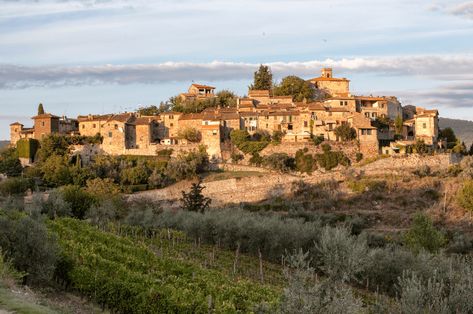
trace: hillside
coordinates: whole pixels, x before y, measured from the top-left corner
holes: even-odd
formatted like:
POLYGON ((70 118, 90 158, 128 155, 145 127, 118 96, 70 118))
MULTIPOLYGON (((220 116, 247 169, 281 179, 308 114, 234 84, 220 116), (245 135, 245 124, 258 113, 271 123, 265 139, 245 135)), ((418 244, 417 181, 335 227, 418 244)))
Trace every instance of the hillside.
POLYGON ((0 140, 0 149, 8 145, 9 143, 9 141, 4 140, 0 140))
POLYGON ((439 124, 441 128, 451 127, 454 131, 457 137, 458 137, 465 142, 468 147, 473 141, 473 121, 464 120, 458 119, 443 118, 439 118, 439 124))

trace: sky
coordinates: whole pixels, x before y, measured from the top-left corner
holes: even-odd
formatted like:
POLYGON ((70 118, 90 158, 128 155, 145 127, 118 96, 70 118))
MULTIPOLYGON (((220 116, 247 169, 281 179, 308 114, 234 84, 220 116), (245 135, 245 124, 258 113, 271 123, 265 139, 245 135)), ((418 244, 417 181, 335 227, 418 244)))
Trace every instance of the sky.
POLYGON ((321 67, 333 67, 335 77, 348 77, 351 81, 351 93, 357 95, 396 95, 402 103, 439 109, 440 116, 473 120, 473 1, 451 0, 426 1, 422 0, 167 0, 0 0, 0 139, 9 139, 9 124, 18 121, 30 127, 40 101, 47 112, 62 116, 75 117, 80 114, 132 111, 141 106, 157 104, 187 89, 192 82, 216 86, 217 90, 230 89, 240 95, 246 94, 254 72, 260 64, 270 65, 276 81, 287 75, 296 75, 307 79, 319 76, 321 67))

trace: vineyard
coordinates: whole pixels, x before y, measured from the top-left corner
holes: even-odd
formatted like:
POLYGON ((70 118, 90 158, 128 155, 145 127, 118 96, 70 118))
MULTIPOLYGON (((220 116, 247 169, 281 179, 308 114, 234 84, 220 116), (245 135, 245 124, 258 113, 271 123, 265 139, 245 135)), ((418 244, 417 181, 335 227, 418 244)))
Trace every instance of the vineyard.
POLYGON ((279 300, 279 292, 273 288, 240 278, 236 280, 220 271, 204 268, 198 265, 154 252, 144 242, 102 231, 84 222, 72 219, 58 219, 49 223, 50 229, 58 235, 60 244, 67 259, 72 261, 72 269, 62 275, 64 280, 70 282, 74 289, 112 311, 122 313, 244 313, 254 312, 256 308, 271 308, 276 306, 279 300))

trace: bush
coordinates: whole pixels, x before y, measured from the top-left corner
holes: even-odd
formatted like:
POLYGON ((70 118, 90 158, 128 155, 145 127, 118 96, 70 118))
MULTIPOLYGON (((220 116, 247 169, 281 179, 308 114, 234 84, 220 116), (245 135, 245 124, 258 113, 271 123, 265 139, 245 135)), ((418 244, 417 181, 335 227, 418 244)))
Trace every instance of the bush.
POLYGON ((415 153, 422 155, 426 154, 429 152, 429 148, 428 147, 423 140, 417 140, 416 143, 413 148, 415 153))
POLYGON ((319 146, 324 140, 324 136, 323 135, 319 135, 317 136, 313 136, 313 138, 312 139, 315 146, 319 146))
POLYGON ((274 131, 272 136, 271 139, 275 144, 280 144, 285 134, 281 131, 274 131))
POLYGON ((180 154, 177 158, 171 159, 168 163, 164 174, 173 180, 178 181, 186 179, 190 179, 195 177, 199 174, 207 170, 209 161, 208 156, 206 152, 205 147, 200 147, 198 151, 192 151, 186 154, 180 154))
POLYGON ((411 227, 404 236, 404 244, 408 247, 414 252, 417 253, 421 250, 425 250, 433 253, 438 251, 442 247, 446 244, 446 240, 443 234, 434 227, 432 222, 429 217, 421 213, 417 213, 414 217, 411 227))
POLYGON ((339 227, 333 228, 327 226, 323 228, 320 240, 316 245, 316 250, 318 257, 315 261, 319 264, 319 267, 329 278, 343 282, 352 280, 364 270, 367 260, 368 247, 365 237, 357 236, 351 236, 349 228, 339 227))
POLYGON ((50 219, 54 219, 58 217, 71 216, 71 209, 70 204, 66 202, 63 198, 61 193, 57 190, 52 190, 49 194, 45 200, 43 194, 35 194, 33 197, 33 211, 38 211, 42 214, 47 215, 50 219))
POLYGON ((355 157, 356 161, 356 162, 360 162, 363 158, 363 154, 361 152, 357 152, 355 157))
POLYGON ((142 164, 135 167, 130 168, 122 169, 120 175, 122 185, 123 184, 127 184, 134 185, 147 183, 149 176, 148 169, 142 164))
POLYGON ((120 187, 111 180, 113 179, 107 178, 104 179, 98 178, 87 180, 85 190, 97 200, 102 200, 117 197, 120 193, 120 187))
POLYGON ((195 143, 200 142, 202 138, 201 132, 196 129, 191 127, 187 127, 187 128, 179 130, 178 135, 179 138, 185 139, 190 142, 195 143))
POLYGON ((0 151, 0 172, 10 177, 20 176, 22 174, 23 168, 19 159, 17 150, 12 148, 8 148, 0 151))
POLYGON ((249 163, 252 165, 258 166, 258 167, 262 165, 264 161, 264 158, 262 157, 257 153, 254 153, 250 159, 249 158, 249 163))
POLYGON ((337 126, 334 130, 334 134, 343 141, 350 141, 356 139, 356 131, 354 128, 350 127, 350 125, 346 123, 344 123, 339 126, 337 126))
POLYGON ((288 172, 295 169, 295 159, 289 156, 285 153, 274 153, 270 155, 265 157, 264 156, 263 163, 264 165, 275 170, 282 172, 288 172))
POLYGON ((56 239, 51 236, 42 222, 34 220, 29 217, 24 217, 17 220, 0 215, 0 245, 5 251, 7 259, 11 259, 14 265, 17 270, 26 274, 23 280, 23 284, 38 283, 43 283, 49 281, 52 277, 57 257, 57 248, 56 239))
POLYGON ((35 185, 33 180, 16 177, 14 178, 8 178, 0 183, 0 195, 6 196, 25 193, 28 189, 34 189, 35 185))
POLYGON ((86 214, 89 209, 96 201, 94 197, 79 186, 73 185, 67 185, 69 186, 64 186, 60 188, 60 192, 65 202, 69 204, 71 211, 72 216, 79 219, 84 219, 86 214))
POLYGON ((416 175, 421 178, 424 177, 430 176, 431 174, 431 169, 428 165, 425 165, 421 166, 413 172, 416 175))
POLYGON ((359 180, 352 180, 348 181, 347 185, 352 191, 356 193, 373 192, 382 192, 386 190, 386 185, 387 187, 386 181, 380 180, 376 180, 363 179, 359 180))
POLYGON ((17 149, 18 157, 34 160, 40 145, 38 140, 34 139, 20 139, 17 143, 17 149))
POLYGON ((47 159, 41 163, 40 167, 43 174, 43 178, 46 182, 48 184, 52 186, 61 186, 73 183, 73 178, 71 172, 68 162, 65 156, 61 155, 50 155, 47 159))
POLYGON ((315 156, 318 163, 321 167, 327 170, 331 170, 339 165, 349 166, 351 163, 350 161, 342 151, 337 151, 335 152, 331 150, 331 146, 328 144, 322 144, 322 148, 323 152, 322 154, 316 154, 315 156))
POLYGON ((237 163, 245 158, 244 157, 243 155, 239 153, 234 151, 231 155, 231 159, 233 163, 237 163))
POLYGON ((458 204, 471 213, 473 212, 473 180, 467 180, 465 181, 464 181, 462 186, 457 193, 457 200, 458 204))
POLYGON ((186 193, 186 192, 182 191, 182 196, 181 201, 183 210, 203 213, 209 206, 211 202, 211 199, 203 195, 202 191, 205 187, 202 186, 201 180, 199 180, 198 183, 193 183, 190 191, 186 193))
POLYGON ((252 139, 248 132, 245 130, 232 130, 230 136, 232 144, 234 145, 244 153, 249 154, 255 155, 254 154, 258 153, 268 145, 269 141, 267 137, 263 137, 256 135, 255 138, 258 139, 262 139, 261 141, 252 139))
POLYGON ((304 154, 308 151, 306 150, 308 149, 302 150, 301 149, 296 152, 295 159, 295 167, 299 172, 304 173, 310 174, 317 169, 317 166, 316 161, 311 154, 304 154))

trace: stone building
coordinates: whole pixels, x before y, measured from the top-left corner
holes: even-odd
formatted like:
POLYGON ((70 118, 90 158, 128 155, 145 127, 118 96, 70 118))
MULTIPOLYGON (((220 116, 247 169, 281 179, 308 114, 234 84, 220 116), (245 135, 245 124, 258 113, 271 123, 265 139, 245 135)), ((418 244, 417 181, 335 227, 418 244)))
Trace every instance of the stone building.
POLYGON ((345 78, 334 78, 332 68, 323 68, 320 76, 309 80, 318 90, 322 92, 331 97, 346 97, 350 96, 349 85, 350 81, 345 78))
POLYGON ((438 141, 438 132, 439 126, 438 110, 427 110, 418 106, 414 117, 415 123, 415 136, 416 140, 423 140, 427 145, 431 145, 436 146, 438 141))
POLYGON ((32 139, 40 140, 46 136, 52 134, 75 134, 78 130, 78 121, 75 119, 70 119, 66 117, 61 117, 48 113, 43 113, 32 117, 34 123, 32 128, 25 128, 23 124, 17 122, 10 124, 10 141, 11 145, 16 145, 17 141, 24 138, 25 139, 31 138, 32 139))
POLYGON ((180 97, 182 101, 192 101, 202 99, 212 98, 216 97, 214 92, 215 88, 216 87, 206 85, 196 84, 192 84, 189 88, 187 93, 182 93, 178 96, 180 97))

